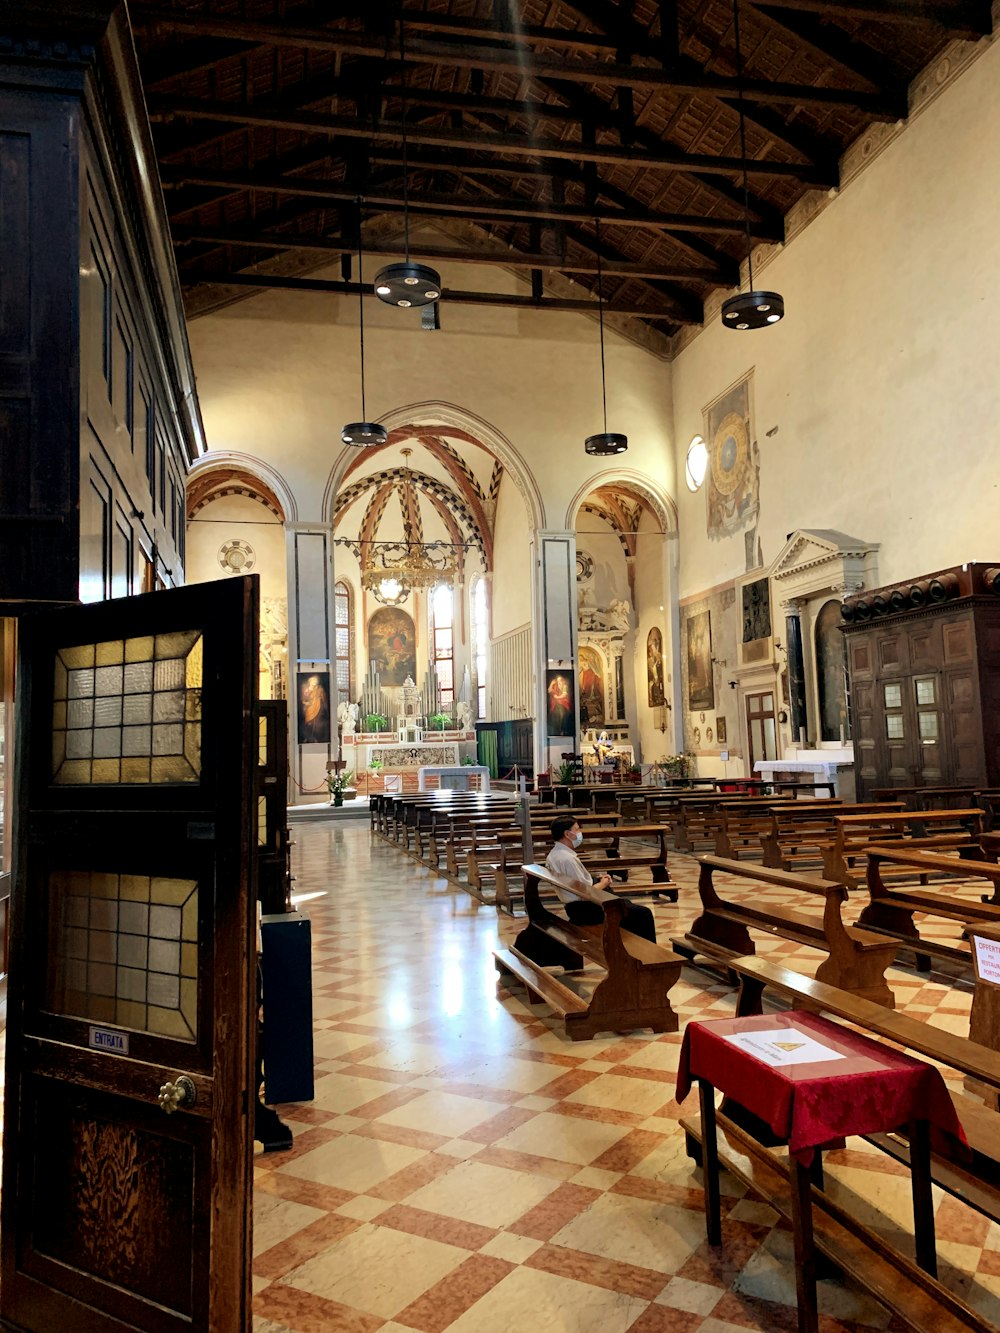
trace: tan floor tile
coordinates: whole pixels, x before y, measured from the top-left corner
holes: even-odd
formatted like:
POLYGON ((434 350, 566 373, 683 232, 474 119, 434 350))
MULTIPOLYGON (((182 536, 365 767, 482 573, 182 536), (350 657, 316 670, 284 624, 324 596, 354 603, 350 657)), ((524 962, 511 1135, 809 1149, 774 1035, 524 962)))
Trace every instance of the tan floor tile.
POLYGON ((289 1166, 277 1168, 279 1173, 287 1172, 299 1178, 330 1184, 362 1193, 423 1157, 423 1151, 409 1147, 345 1135, 303 1156, 289 1166))
POLYGON ((546 1157, 588 1165, 628 1132, 628 1127, 566 1117, 542 1111, 526 1123, 497 1141, 497 1146, 546 1157))
POLYGON ((685 1209, 615 1194, 600 1196, 591 1206, 552 1237, 553 1243, 666 1274, 676 1272, 704 1240, 704 1220, 701 1215, 685 1209))
POLYGON ((434 1132, 452 1138, 458 1137, 506 1108, 503 1103, 463 1097, 437 1092, 425 1092, 406 1104, 379 1117, 379 1122, 418 1129, 433 1127, 434 1132))
POLYGON ((708 1315, 718 1302, 720 1294, 719 1289, 676 1276, 671 1278, 656 1300, 658 1304, 662 1304, 676 1309, 702 1315, 708 1315))
POLYGON ((672 1088, 665 1091, 662 1083, 604 1073, 585 1086, 567 1095, 563 1100, 575 1104, 600 1107, 634 1113, 644 1117, 653 1114, 671 1096, 672 1088))
POLYGON ((406 1201, 411 1205, 487 1226, 506 1227, 536 1205, 558 1187, 559 1181, 553 1178, 510 1170, 473 1161, 456 1164, 447 1174, 411 1194, 406 1201))
POLYGON ((545 1243, 530 1237, 519 1236, 502 1230, 482 1247, 481 1253, 507 1260, 514 1264, 522 1264, 545 1243))
POLYGON ((536 1333, 624 1333, 646 1306, 646 1301, 519 1266, 450 1326, 448 1333, 511 1333, 530 1330, 536 1333))
POLYGON ((356 1219, 360 1221, 370 1221, 379 1214, 385 1211, 386 1205, 385 1200, 361 1194, 340 1205, 335 1211, 344 1216, 356 1219))
POLYGON ((324 1215, 322 1210, 290 1201, 277 1196, 258 1191, 254 1198, 253 1233, 254 1251, 258 1255, 324 1215))

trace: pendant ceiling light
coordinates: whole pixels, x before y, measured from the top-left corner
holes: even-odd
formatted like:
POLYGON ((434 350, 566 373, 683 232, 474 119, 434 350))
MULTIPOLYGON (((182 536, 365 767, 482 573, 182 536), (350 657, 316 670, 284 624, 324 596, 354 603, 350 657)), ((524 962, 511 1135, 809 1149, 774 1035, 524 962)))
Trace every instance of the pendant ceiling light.
POLYGON ((755 291, 753 281, 752 253, 743 85, 743 67, 740 42, 739 19, 739 0, 733 0, 734 32, 736 55, 740 138, 746 234, 749 291, 727 299, 721 307, 722 322, 725 327, 740 330, 757 329, 779 322, 784 314, 784 298, 774 291, 755 291))
POLYGON ((594 456, 610 456, 625 452, 628 447, 627 435, 607 431, 607 425, 605 361, 603 315, 603 291, 601 257, 600 220, 595 218, 600 339, 601 353, 602 400, 603 408, 604 431, 587 437, 585 443, 585 453, 594 456))
POLYGON ((361 219, 361 203, 359 199, 357 212, 358 250, 359 325, 360 333, 361 421, 346 424, 342 430, 341 438, 344 444, 356 447, 372 447, 386 444, 388 436, 384 426, 366 420, 365 390, 364 337, 364 303, 363 258, 361 219))
POLYGON ((406 126, 406 76, 403 15, 401 11, 399 22, 399 41, 401 70, 400 82, 403 176, 404 245, 405 261, 386 265, 375 276, 374 283, 376 295, 386 303, 404 308, 425 306, 437 301, 442 293, 440 275, 430 266, 411 261, 409 244, 408 183, 408 150, 406 126))

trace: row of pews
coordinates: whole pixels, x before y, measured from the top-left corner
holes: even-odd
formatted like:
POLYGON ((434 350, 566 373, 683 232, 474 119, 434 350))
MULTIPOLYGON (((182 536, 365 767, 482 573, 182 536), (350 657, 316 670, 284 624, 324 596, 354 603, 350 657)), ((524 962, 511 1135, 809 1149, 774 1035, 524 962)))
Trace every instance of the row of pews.
MULTIPOLYGON (((993 817, 977 800, 948 798, 937 808, 904 797, 861 805, 752 792, 736 794, 692 789, 665 793, 615 793, 616 809, 571 809, 584 830, 592 869, 618 875, 611 893, 581 889, 575 896, 602 905, 603 924, 579 926, 563 914, 543 861, 554 805, 529 809, 518 825, 516 801, 494 797, 389 798, 371 815, 375 831, 503 912, 518 915, 514 941, 494 953, 502 984, 518 982, 562 1017, 568 1038, 583 1041, 601 1032, 676 1032, 679 1020, 669 997, 685 963, 708 968, 738 985, 737 1015, 759 1014, 776 1004, 823 1014, 953 1071, 949 1090, 969 1147, 934 1141, 929 1155, 931 1181, 992 1221, 1000 1221, 1000 987, 976 966, 976 941, 1000 944, 1000 834, 988 832, 993 817), (898 1011, 885 970, 899 965, 947 968, 960 984, 975 983, 968 1037, 898 1011), (669 947, 640 939, 623 928, 620 893, 658 892, 678 924, 669 947), (758 946, 786 940, 817 955, 811 974, 786 967, 758 946), (667 857, 679 851, 698 858, 697 899, 671 879, 667 857)), ((937 1281, 933 1241, 904 1254, 823 1192, 821 1174, 810 1190, 816 1246, 892 1312, 901 1327, 937 1332, 990 1327, 956 1292, 937 1281)), ((786 1158, 756 1136, 725 1103, 718 1113, 719 1160, 798 1227, 801 1214, 786 1158)), ((904 1165, 911 1161, 908 1129, 870 1135, 873 1144, 904 1165)), ((692 1154, 703 1161, 699 1120, 682 1120, 692 1154)), ((815 1313, 804 1312, 799 1327, 811 1331, 815 1313)))

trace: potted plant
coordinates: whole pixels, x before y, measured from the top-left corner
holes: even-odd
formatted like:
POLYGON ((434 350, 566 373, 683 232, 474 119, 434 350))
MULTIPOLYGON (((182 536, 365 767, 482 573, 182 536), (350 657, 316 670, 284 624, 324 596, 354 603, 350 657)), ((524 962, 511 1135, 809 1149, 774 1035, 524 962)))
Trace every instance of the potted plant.
POLYGON ((627 781, 633 784, 639 784, 641 781, 641 767, 637 764, 633 764, 628 768, 627 777, 627 781))
POLYGON ((436 729, 440 732, 445 730, 446 727, 450 725, 451 720, 448 714, 439 712, 432 715, 429 720, 432 729, 436 729))
POLYGON ((576 770, 575 765, 571 762, 567 761, 560 764, 557 774, 556 781, 562 785, 568 785, 573 784, 575 780, 576 770))
POLYGON ((340 772, 330 773, 327 778, 328 790, 331 796, 331 804, 335 807, 342 807, 345 791, 349 788, 353 777, 351 772, 341 770, 340 772))
POLYGON ((374 712, 367 715, 365 719, 365 729, 369 732, 379 732, 388 727, 388 719, 381 713, 374 712))

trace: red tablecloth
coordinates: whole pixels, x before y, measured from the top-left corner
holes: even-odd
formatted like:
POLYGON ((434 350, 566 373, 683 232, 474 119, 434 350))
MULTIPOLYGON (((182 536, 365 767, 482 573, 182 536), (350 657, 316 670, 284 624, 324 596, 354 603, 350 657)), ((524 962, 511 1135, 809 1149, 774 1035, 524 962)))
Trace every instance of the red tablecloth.
POLYGON ((850 1135, 892 1131, 913 1119, 928 1119, 933 1132, 948 1132, 965 1145, 965 1136, 939 1070, 930 1065, 816 1015, 794 1011, 691 1023, 685 1029, 676 1088, 678 1102, 688 1095, 693 1079, 703 1078, 765 1122, 804 1164, 810 1163, 814 1148, 830 1145, 850 1135), (773 1067, 726 1039, 734 1034, 793 1028, 842 1056, 812 1063, 773 1067))

